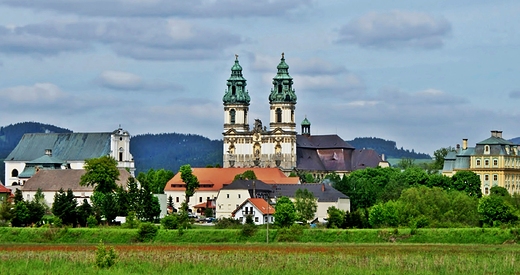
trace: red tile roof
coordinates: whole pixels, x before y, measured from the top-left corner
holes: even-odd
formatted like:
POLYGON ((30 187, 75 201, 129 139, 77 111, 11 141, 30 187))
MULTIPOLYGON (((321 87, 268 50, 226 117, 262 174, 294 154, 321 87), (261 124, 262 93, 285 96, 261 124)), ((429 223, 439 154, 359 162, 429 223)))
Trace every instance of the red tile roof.
MULTIPOLYGON (((200 191, 217 191, 226 185, 231 183, 236 175, 243 173, 248 170, 252 170, 255 174, 258 180, 260 180, 268 184, 295 184, 299 183, 299 177, 288 177, 281 171, 277 168, 192 168, 192 173, 198 178, 200 186, 197 190, 200 191)), ((185 191, 185 184, 182 180, 179 172, 166 184, 164 191, 185 191)))
POLYGON ((5 187, 4 185, 0 184, 0 193, 11 193, 11 190, 5 187))
POLYGON ((258 210, 262 212, 263 215, 270 214, 274 214, 275 212, 275 210, 273 206, 268 205, 267 201, 261 198, 251 198, 247 200, 250 201, 258 210))

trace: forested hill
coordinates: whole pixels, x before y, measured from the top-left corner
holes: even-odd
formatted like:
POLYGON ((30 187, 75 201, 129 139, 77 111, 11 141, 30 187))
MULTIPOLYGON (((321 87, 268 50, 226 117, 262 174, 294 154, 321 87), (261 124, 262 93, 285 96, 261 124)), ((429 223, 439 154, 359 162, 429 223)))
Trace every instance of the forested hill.
POLYGON ((222 166, 223 145, 222 140, 211 140, 205 137, 199 135, 171 133, 164 133, 162 134, 145 134, 132 137, 130 146, 132 155, 133 155, 137 172, 146 172, 149 168, 170 170, 176 173, 182 165, 189 164, 193 167, 206 167, 208 164, 213 166, 218 165, 222 166))
POLYGON ((402 147, 398 149, 395 141, 385 140, 380 138, 372 137, 361 137, 359 138, 355 138, 354 140, 346 141, 353 146, 358 149, 366 148, 367 149, 373 149, 380 154, 385 154, 386 158, 399 158, 426 159, 431 159, 430 155, 423 153, 418 153, 414 151, 414 149, 409 150, 402 147))

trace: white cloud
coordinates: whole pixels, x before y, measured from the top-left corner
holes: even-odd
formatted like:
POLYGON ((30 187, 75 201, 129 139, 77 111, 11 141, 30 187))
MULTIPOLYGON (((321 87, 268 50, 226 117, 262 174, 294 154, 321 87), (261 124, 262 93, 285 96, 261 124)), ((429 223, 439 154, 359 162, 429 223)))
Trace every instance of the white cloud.
POLYGON ((117 71, 103 71, 99 77, 100 85, 113 89, 132 90, 140 90, 143 86, 143 81, 141 77, 134 74, 125 72, 117 71))
POLYGON ((67 97, 67 94, 62 91, 59 87, 54 84, 50 83, 37 83, 32 86, 19 86, 7 88, 0 90, 0 96, 4 99, 4 103, 24 104, 38 104, 54 102, 62 100, 67 97))
POLYGON ((375 12, 371 12, 363 16, 344 25, 339 31, 338 43, 350 43, 365 47, 397 48, 402 47, 427 48, 437 48, 443 46, 445 39, 451 31, 451 24, 445 19, 441 18, 437 18, 425 13, 393 10, 395 11, 379 13, 375 12))

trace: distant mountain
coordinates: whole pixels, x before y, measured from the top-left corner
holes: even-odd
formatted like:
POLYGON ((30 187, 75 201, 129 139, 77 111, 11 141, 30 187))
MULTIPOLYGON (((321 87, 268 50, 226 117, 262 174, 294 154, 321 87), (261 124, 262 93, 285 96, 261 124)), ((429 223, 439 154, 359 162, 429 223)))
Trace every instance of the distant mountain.
POLYGON ((205 167, 209 165, 213 166, 218 165, 222 166, 223 145, 222 140, 211 140, 205 137, 199 135, 171 133, 164 133, 162 134, 145 134, 132 137, 130 143, 130 150, 134 158, 136 169, 136 173, 145 172, 151 168, 155 169, 159 169, 163 168, 172 171, 176 173, 182 165, 189 164, 193 167, 205 167))
POLYGON ((520 137, 518 137, 508 140, 515 144, 520 144, 520 137))
POLYGON ((400 158, 423 159, 431 159, 430 155, 423 153, 417 153, 412 149, 411 151, 402 147, 398 149, 395 141, 385 140, 380 138, 372 137, 360 137, 353 140, 345 141, 353 146, 358 149, 366 148, 367 149, 373 149, 380 154, 384 154, 388 158, 400 158))

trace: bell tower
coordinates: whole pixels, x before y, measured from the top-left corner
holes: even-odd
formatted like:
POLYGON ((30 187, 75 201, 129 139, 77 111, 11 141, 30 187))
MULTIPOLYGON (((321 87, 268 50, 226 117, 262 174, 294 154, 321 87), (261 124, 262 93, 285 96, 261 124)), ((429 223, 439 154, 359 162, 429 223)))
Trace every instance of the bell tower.
POLYGON ((245 132, 249 131, 248 119, 247 115, 249 108, 250 97, 246 89, 246 80, 242 74, 242 68, 239 63, 237 54, 236 56, 235 62, 231 69, 231 75, 227 82, 227 89, 223 98, 224 108, 224 132, 233 129, 238 132, 245 132))
POLYGON ((278 73, 273 79, 273 87, 269 96, 270 108, 270 130, 272 131, 279 128, 286 132, 296 132, 295 114, 296 96, 295 92, 292 86, 294 81, 288 72, 289 67, 285 62, 284 53, 282 53, 281 60, 277 67, 278 73))

